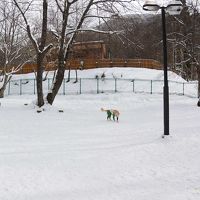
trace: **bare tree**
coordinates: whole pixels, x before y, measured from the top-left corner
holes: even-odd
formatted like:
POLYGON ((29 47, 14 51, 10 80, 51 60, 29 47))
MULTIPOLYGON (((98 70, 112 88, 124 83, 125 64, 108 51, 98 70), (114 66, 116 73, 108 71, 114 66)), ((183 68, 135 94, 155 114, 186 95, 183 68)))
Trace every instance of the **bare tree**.
POLYGON ((200 0, 193 0, 189 5, 189 6, 191 13, 191 25, 192 29, 191 38, 191 47, 190 54, 189 54, 191 58, 192 72, 193 73, 197 74, 198 86, 198 96, 199 100, 198 101, 197 106, 200 106, 200 0))
MULTIPOLYGON (((197 51, 196 47, 197 43, 196 36, 198 32, 198 28, 197 23, 198 17, 196 11, 197 11, 195 7, 194 2, 187 2, 184 0, 183 1, 184 8, 181 14, 180 18, 176 17, 175 18, 178 23, 177 27, 176 27, 174 33, 175 31, 174 37, 175 35, 175 47, 178 51, 177 52, 177 56, 178 60, 175 63, 181 70, 183 74, 181 75, 187 80, 194 80, 196 77, 196 72, 197 64, 199 64, 195 61, 196 59, 196 55, 195 55, 197 51)), ((197 3, 198 0, 196 0, 197 3)))
MULTIPOLYGON (((167 40, 171 43, 172 49, 171 53, 169 50, 169 56, 173 61, 174 69, 179 72, 182 77, 188 81, 191 80, 198 80, 198 97, 200 97, 200 40, 200 14, 199 10, 200 6, 200 0, 195 0, 191 1, 187 0, 182 0, 183 5, 183 9, 180 16, 174 16, 168 19, 169 23, 168 26, 170 30, 168 36, 169 40, 167 40)), ((200 99, 199 101, 199 107, 200 105, 200 99)))
MULTIPOLYGON (((119 7, 127 7, 133 0, 86 0, 60 0, 62 1, 54 0, 62 17, 61 30, 57 32, 57 36, 59 39, 58 65, 58 70, 57 68, 55 79, 52 86, 50 91, 49 91, 47 96, 47 100, 49 104, 53 104, 55 98, 60 88, 64 78, 65 68, 65 63, 67 60, 69 55, 69 51, 71 46, 75 40, 79 32, 83 31, 87 19, 91 18, 97 18, 103 16, 97 16, 94 12, 97 7, 103 12, 105 17, 107 17, 109 12, 110 16, 114 14, 119 13, 119 7)), ((87 27, 87 32, 91 29, 87 27)))
POLYGON ((0 98, 4 97, 4 92, 6 88, 7 83, 9 82, 13 74, 17 72, 22 69, 23 65, 28 61, 24 62, 23 59, 24 55, 23 50, 26 44, 26 42, 23 30, 21 30, 19 13, 15 6, 8 1, 4 1, 0 2, 0 16, 2 17, 2 21, 0 21, 0 49, 1 63, 2 67, 0 70, 0 98))
POLYGON ((40 38, 38 35, 37 39, 35 38, 33 34, 33 30, 31 30, 31 25, 28 21, 28 17, 26 16, 27 10, 29 10, 33 1, 27 2, 29 1, 26 1, 27 5, 25 7, 24 4, 20 5, 20 2, 16 1, 18 0, 13 0, 14 4, 18 9, 20 11, 21 15, 23 18, 26 26, 26 30, 29 38, 35 50, 36 54, 37 74, 37 78, 36 76, 37 82, 37 105, 40 107, 44 105, 43 88, 43 70, 44 72, 43 64, 45 56, 47 53, 53 46, 52 44, 48 44, 46 47, 47 32, 48 14, 48 2, 47 0, 43 0, 42 3, 42 22, 41 33, 40 38))

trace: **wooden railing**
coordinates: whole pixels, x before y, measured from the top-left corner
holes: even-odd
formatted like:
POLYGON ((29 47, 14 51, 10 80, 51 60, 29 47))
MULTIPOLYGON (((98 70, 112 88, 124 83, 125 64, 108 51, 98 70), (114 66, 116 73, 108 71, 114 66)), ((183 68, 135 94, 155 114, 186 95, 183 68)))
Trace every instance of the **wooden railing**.
MULTIPOLYGON (((162 67, 161 63, 155 60, 151 59, 85 59, 81 60, 77 59, 73 59, 66 62, 66 69, 70 69, 69 68, 73 70, 76 69, 80 69, 84 70, 85 69, 102 68, 121 67, 127 67, 142 68, 157 69, 161 69, 162 67)), ((18 74, 22 74, 29 73, 36 71, 36 64, 26 64, 21 71, 18 72, 18 74)), ((57 68, 57 64, 54 62, 49 62, 51 63, 46 63, 45 66, 44 65, 46 71, 51 71, 56 69, 57 68)))

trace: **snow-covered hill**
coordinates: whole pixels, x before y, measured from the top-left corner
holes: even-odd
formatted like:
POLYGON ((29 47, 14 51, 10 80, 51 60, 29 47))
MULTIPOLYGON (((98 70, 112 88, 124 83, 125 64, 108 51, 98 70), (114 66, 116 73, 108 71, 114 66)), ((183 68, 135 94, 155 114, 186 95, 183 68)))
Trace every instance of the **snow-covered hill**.
MULTIPOLYGON (((163 70, 148 69, 140 68, 100 68, 98 69, 94 69, 79 71, 77 72, 78 76, 78 82, 74 85, 75 75, 75 71, 71 71, 71 81, 67 82, 68 71, 66 71, 65 76, 65 80, 59 92, 61 94, 99 93, 106 92, 130 92, 157 93, 163 93, 163 70)), ((33 85, 37 83, 34 81, 35 77, 33 73, 29 74, 19 75, 14 76, 8 88, 7 89, 6 94, 34 94, 37 88, 33 85)), ((169 90, 171 94, 187 95, 197 97, 197 83, 195 82, 191 83, 186 81, 179 76, 173 72, 169 71, 168 74, 169 86, 169 90)), ((46 81, 43 82, 44 88, 44 93, 47 93, 51 86, 53 72, 49 72, 46 81)), ((46 75, 44 72, 44 76, 46 75)))
MULTIPOLYGON (((80 70, 77 71, 79 79, 80 78, 96 78, 96 76, 102 77, 100 76, 104 73, 105 74, 105 78, 111 78, 116 77, 114 78, 133 79, 138 79, 157 80, 163 80, 163 70, 148 69, 142 68, 99 68, 95 69, 84 70, 80 71, 80 70)), ((168 79, 172 81, 177 81, 184 82, 186 81, 173 72, 169 71, 168 74, 168 79)), ((34 72, 29 74, 17 75, 13 76, 13 79, 28 79, 35 78, 34 72)), ((71 72, 71 78, 75 78, 75 72, 73 69, 71 72)), ((50 72, 48 75, 49 79, 53 77, 53 72, 50 72)), ((68 75, 68 70, 66 70, 65 75, 66 79, 68 75)))

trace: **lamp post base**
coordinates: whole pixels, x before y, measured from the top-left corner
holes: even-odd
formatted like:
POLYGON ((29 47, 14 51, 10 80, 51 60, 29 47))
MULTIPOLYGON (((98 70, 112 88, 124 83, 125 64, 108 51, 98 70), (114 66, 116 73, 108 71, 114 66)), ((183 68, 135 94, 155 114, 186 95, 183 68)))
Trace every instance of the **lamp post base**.
POLYGON ((169 135, 164 135, 164 134, 160 137, 164 139, 165 138, 171 138, 173 136, 169 135))

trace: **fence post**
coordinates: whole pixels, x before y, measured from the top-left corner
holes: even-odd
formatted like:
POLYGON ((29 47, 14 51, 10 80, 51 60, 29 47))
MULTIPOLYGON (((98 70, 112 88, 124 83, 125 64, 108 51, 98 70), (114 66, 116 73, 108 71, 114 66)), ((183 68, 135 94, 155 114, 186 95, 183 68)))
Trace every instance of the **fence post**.
POLYGON ((22 79, 20 79, 20 96, 22 93, 22 79))
POLYGON ((151 92, 150 92, 152 95, 152 85, 153 81, 151 79, 151 92))
POLYGON ((34 96, 36 91, 35 90, 36 86, 35 88, 36 80, 34 77, 34 96))
POLYGON ((97 78, 97 95, 99 92, 99 78, 97 78))
POLYGON ((65 77, 63 80, 63 95, 65 95, 65 77))
POLYGON ((8 95, 10 95, 10 81, 9 79, 8 88, 8 95))
POLYGON ((117 92, 117 78, 115 78, 115 92, 117 92))
POLYGON ((50 79, 48 77, 48 92, 49 90, 50 86, 49 88, 50 83, 50 79))
POLYGON ((81 90, 79 90, 80 94, 82 93, 81 88, 82 84, 81 86, 81 77, 80 80, 79 79, 80 83, 79 87, 81 87, 79 89, 81 90))
POLYGON ((184 94, 185 86, 184 88, 185 83, 183 83, 183 96, 184 94))
POLYGON ((132 80, 133 84, 133 92, 135 92, 135 80, 134 79, 132 80))

